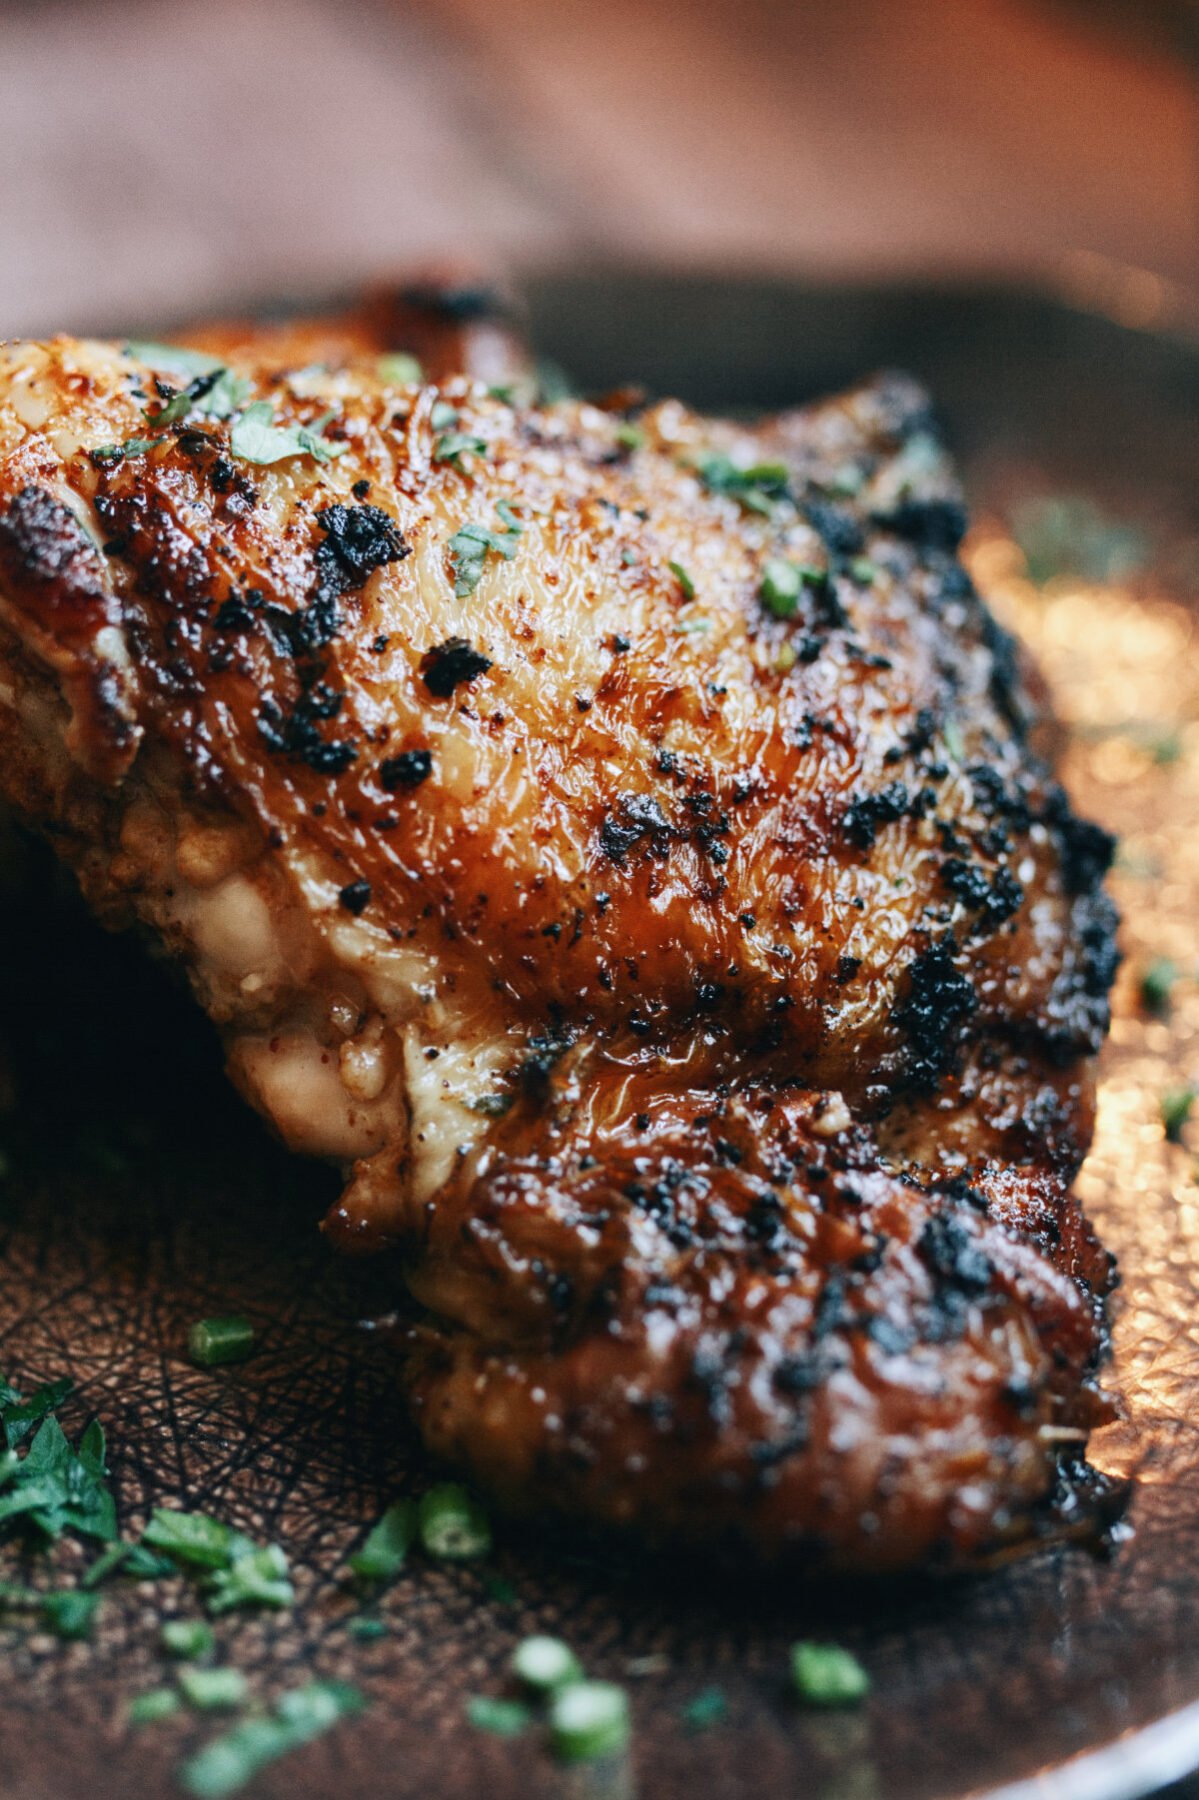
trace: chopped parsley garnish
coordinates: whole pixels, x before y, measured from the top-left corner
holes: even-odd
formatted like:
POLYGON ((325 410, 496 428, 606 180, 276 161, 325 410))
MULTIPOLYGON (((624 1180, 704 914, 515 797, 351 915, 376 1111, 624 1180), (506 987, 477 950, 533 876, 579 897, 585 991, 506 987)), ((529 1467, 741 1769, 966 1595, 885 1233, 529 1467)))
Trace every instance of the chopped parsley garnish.
POLYGON ((485 439, 472 434, 455 431, 450 431, 437 436, 432 459, 438 462, 446 462, 458 466, 460 457, 465 454, 480 456, 485 455, 488 447, 485 439))
POLYGON ((791 1647, 791 1669, 793 1685, 800 1698, 810 1705, 831 1707, 858 1704, 870 1691, 870 1679, 865 1669, 849 1651, 837 1646, 802 1641, 791 1647))
POLYGON ((212 1367, 245 1360, 252 1352, 255 1333, 250 1321, 240 1316, 206 1319, 192 1324, 188 1336, 188 1353, 192 1362, 202 1367, 212 1367))
POLYGON ((329 411, 309 427, 297 425, 280 426, 275 423, 274 407, 269 400, 253 402, 234 422, 230 436, 230 451, 239 459, 257 464, 267 465, 298 456, 310 455, 319 463, 328 463, 344 453, 348 446, 331 442, 320 434, 334 415, 329 411))
POLYGON ((175 1573, 175 1564, 167 1558, 160 1556, 138 1544, 125 1542, 114 1542, 92 1563, 83 1576, 81 1584, 84 1588, 94 1588, 119 1569, 134 1580, 156 1580, 175 1573))
POLYGON ((106 1483, 104 1431, 97 1420, 89 1426, 73 1449, 53 1413, 43 1418, 22 1460, 11 1449, 0 1457, 0 1524, 19 1518, 55 1539, 67 1530, 108 1541, 117 1536, 115 1504, 106 1483))
POLYGON ((181 1563, 209 1572, 204 1584, 208 1610, 215 1615, 241 1606, 260 1605, 278 1608, 292 1604, 294 1596, 286 1555, 278 1545, 258 1546, 231 1527, 206 1515, 155 1509, 142 1541, 181 1563))
POLYGON ((466 1711, 470 1724, 476 1728, 501 1737, 514 1737, 519 1735, 530 1725, 532 1716, 528 1707, 515 1700, 479 1695, 468 1699, 466 1711))
POLYGON ((71 1393, 74 1383, 68 1378, 59 1378, 37 1390, 27 1398, 23 1398, 12 1388, 0 1380, 0 1425, 8 1448, 14 1448, 51 1412, 55 1410, 71 1393))
POLYGON ((1193 1085, 1165 1091, 1160 1099, 1160 1112, 1167 1140, 1173 1143, 1180 1142, 1185 1127, 1191 1115, 1197 1093, 1193 1085))
POLYGON ((37 1612, 48 1630, 67 1641, 90 1638, 101 1597, 82 1588, 44 1592, 18 1584, 0 1582, 0 1610, 15 1610, 29 1613, 37 1612))
POLYGON ((788 497, 789 469, 782 463, 759 463, 743 468, 734 463, 728 455, 720 452, 707 452, 693 458, 692 465, 710 492, 733 497, 746 510, 770 517, 777 501, 788 497))
POLYGON ((179 1686, 188 1703, 198 1710, 228 1710, 243 1705, 248 1693, 248 1680, 241 1670, 232 1667, 204 1668, 185 1667, 178 1673, 179 1686))
POLYGON ((667 565, 678 581, 681 590, 687 601, 695 598, 695 585, 687 570, 677 562, 671 560, 667 565))
POLYGON ((160 1635, 164 1650, 170 1655, 180 1660, 195 1660, 211 1654, 215 1641, 212 1627, 200 1620, 170 1620, 163 1624, 160 1635))
POLYGON ((501 533, 479 524, 467 523, 450 539, 448 546, 454 567, 456 596, 461 598, 473 595, 480 581, 487 555, 493 552, 510 561, 515 555, 523 527, 504 500, 496 503, 496 510, 505 528, 501 533))
POLYGON ((252 1541, 228 1525, 204 1514, 156 1508, 143 1535, 143 1542, 166 1553, 176 1561, 211 1570, 228 1569, 236 1558, 253 1551, 252 1541))
POLYGON ((422 381, 423 373, 422 367, 418 359, 408 353, 390 353, 379 358, 376 365, 379 379, 385 382, 403 386, 417 385, 422 381))
POLYGON ((390 1505, 368 1535, 360 1549, 349 1556, 348 1565, 352 1572, 362 1580, 381 1581, 392 1579, 403 1567, 417 1531, 417 1505, 413 1500, 403 1499, 390 1505))
POLYGON ((49 1629, 62 1639, 81 1640, 91 1636, 99 1601, 97 1594, 81 1590, 68 1590, 45 1595, 41 1603, 42 1616, 49 1629))
POLYGON ((180 422, 193 413, 220 419, 229 418, 246 402, 253 388, 250 381, 225 368, 219 367, 212 371, 200 374, 157 412, 144 414, 150 426, 157 429, 168 424, 180 422))
POLYGON ((279 1545, 271 1544, 236 1557, 227 1568, 216 1571, 207 1584, 207 1607, 211 1613, 218 1614, 244 1606, 265 1606, 277 1609, 291 1605, 295 1597, 286 1555, 279 1545))
POLYGON ((148 1691, 132 1700, 127 1709, 127 1719, 130 1726, 138 1727, 158 1722, 176 1713, 180 1707, 180 1697, 177 1691, 171 1688, 161 1688, 148 1691))
POLYGON ((421 1542, 428 1555, 445 1560, 469 1560, 486 1555, 491 1546, 491 1529, 486 1515, 476 1499, 458 1484, 446 1483, 432 1487, 420 1500, 418 1517, 421 1542))
POLYGON ((1174 989, 1180 973, 1171 958, 1158 956, 1144 968, 1140 981, 1140 991, 1142 1002, 1146 1010, 1158 1016, 1164 1016, 1169 1013, 1174 989))
POLYGON ((90 452, 91 460, 100 465, 114 464, 138 456, 144 455, 166 441, 164 437, 154 438, 133 438, 122 444, 111 444, 100 446, 90 452))
POLYGON ((184 1788, 197 1800, 219 1800, 242 1789, 261 1770, 280 1757, 312 1741, 347 1716, 360 1712, 365 1704, 357 1688, 341 1682, 315 1682, 282 1695, 271 1715, 247 1719, 220 1737, 211 1741, 183 1764, 179 1774, 184 1788))

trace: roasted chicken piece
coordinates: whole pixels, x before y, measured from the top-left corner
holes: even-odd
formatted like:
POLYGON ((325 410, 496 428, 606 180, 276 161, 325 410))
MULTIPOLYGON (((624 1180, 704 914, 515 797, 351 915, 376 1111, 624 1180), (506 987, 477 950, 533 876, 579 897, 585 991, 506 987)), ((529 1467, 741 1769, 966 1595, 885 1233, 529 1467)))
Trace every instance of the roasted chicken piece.
POLYGON ((634 416, 578 402, 518 405, 464 375, 427 387, 382 380, 375 357, 328 370, 247 352, 189 382, 114 345, 59 340, 0 352, 0 770, 9 799, 50 834, 104 920, 138 926, 181 963, 225 1038, 232 1078, 293 1148, 344 1163, 349 1182, 326 1227, 341 1247, 395 1247, 418 1308, 398 1369, 428 1442, 518 1510, 553 1512, 746 1559, 868 1570, 965 1563, 1030 1540, 1075 1507, 1085 1437, 1106 1406, 1097 1387, 1111 1268, 1069 1192, 1092 1128, 1092 1078, 1115 962, 1106 834, 1076 817, 1043 760, 1044 701, 956 559, 963 508, 921 391, 897 376, 751 429, 707 420, 670 401, 634 416))

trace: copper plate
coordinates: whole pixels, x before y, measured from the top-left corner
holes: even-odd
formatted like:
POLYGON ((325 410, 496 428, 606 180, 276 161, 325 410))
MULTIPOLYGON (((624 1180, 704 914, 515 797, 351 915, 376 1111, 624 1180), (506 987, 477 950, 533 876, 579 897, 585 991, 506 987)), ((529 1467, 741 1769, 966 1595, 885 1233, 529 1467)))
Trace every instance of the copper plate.
MULTIPOLYGON (((1136 1475, 1135 1535, 1104 1560, 1060 1546, 975 1580, 858 1591, 718 1583, 703 1567, 624 1566, 573 1543, 505 1532, 486 1566, 413 1565, 378 1606, 387 1635, 362 1642, 346 1631, 355 1606, 338 1579, 346 1552, 391 1497, 427 1479, 395 1396, 388 1353, 360 1324, 393 1304, 393 1271, 334 1262, 314 1230, 335 1180, 282 1155, 225 1089, 212 1039, 164 974, 87 923, 9 896, 0 946, 9 1110, 0 1130, 9 1168, 0 1186, 0 1368, 24 1385, 67 1372, 80 1384, 63 1417, 74 1428, 95 1411, 108 1427, 124 1528, 136 1531, 152 1502, 205 1509, 287 1545, 300 1594, 293 1611, 222 1620, 219 1644, 264 1700, 314 1673, 357 1681, 369 1710, 258 1779, 254 1794, 348 1800, 615 1795, 919 1800, 997 1792, 1072 1800, 1125 1800, 1199 1766, 1199 1192, 1192 1144, 1165 1141, 1161 1092, 1199 1078, 1199 658, 1192 609, 1199 569, 1199 354, 1189 343, 1054 302, 1001 293, 847 292, 611 274, 529 283, 538 341, 590 386, 636 377, 714 407, 784 405, 885 361, 910 365, 936 390, 963 455, 977 519, 968 554, 995 606, 1037 647, 1073 731, 1066 772, 1079 804, 1122 836, 1116 876, 1126 954, 1084 1198, 1124 1268, 1114 1370, 1128 1417, 1095 1441, 1101 1467, 1136 1475), (467 1697, 503 1691, 511 1646, 533 1628, 567 1635, 591 1671, 628 1683, 636 1736, 627 1762, 581 1773, 557 1768, 537 1731, 505 1741, 467 1726, 467 1697), (873 1698, 851 1714, 803 1714, 786 1695, 786 1646, 802 1635, 832 1636, 858 1651, 874 1676, 873 1698), (1091 566, 1035 585, 1010 530, 1032 501, 1064 493, 1088 496, 1102 512, 1060 515, 1091 566), (188 1322, 215 1312, 246 1312, 258 1327, 260 1353, 244 1367, 204 1373, 183 1354, 188 1322), (1148 1016, 1138 994, 1145 964, 1169 955, 1182 971, 1169 1018, 1148 1016), (686 1702, 716 1684, 728 1701, 725 1719, 702 1732, 687 1728, 686 1702), (1132 574, 1117 567, 1138 535, 1151 554, 1132 574)), ((191 1714, 133 1733, 124 1722, 129 1698, 170 1678, 157 1644, 160 1618, 198 1610, 182 1579, 144 1586, 110 1582, 94 1643, 65 1645, 0 1614, 0 1791, 27 1800, 171 1795, 180 1758, 222 1726, 191 1714)), ((75 1578, 83 1553, 66 1543, 51 1560, 59 1578, 75 1578)), ((18 1554, 0 1554, 0 1579, 22 1576, 18 1554)))

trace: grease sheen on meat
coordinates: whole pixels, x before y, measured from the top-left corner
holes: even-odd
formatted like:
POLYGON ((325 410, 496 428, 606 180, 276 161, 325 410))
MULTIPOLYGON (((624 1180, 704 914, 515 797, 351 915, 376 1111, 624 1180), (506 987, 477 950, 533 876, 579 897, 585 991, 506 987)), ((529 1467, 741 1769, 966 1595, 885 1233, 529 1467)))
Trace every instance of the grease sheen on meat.
POLYGON ((180 960, 225 1037, 232 1078, 294 1148, 342 1161, 349 1180, 326 1230, 346 1248, 396 1247, 419 1312, 399 1368, 427 1441, 516 1509, 555 1511, 661 1540, 847 1569, 967 1562, 1047 1528, 1096 1419, 1110 1267, 1068 1191, 1092 1130, 1091 1058, 1106 1029, 1115 919, 1100 886, 1111 843, 1075 817, 1040 754, 1051 741, 1041 693, 957 562, 961 502, 920 390, 896 376, 749 430, 662 403, 636 417, 579 402, 520 404, 463 375, 430 387, 388 385, 372 359, 291 370, 232 341, 227 352, 276 426, 311 434, 270 465, 247 459, 245 432, 176 400, 168 375, 114 346, 58 339, 0 352, 0 755, 8 798, 51 833, 103 918, 141 926, 180 960))

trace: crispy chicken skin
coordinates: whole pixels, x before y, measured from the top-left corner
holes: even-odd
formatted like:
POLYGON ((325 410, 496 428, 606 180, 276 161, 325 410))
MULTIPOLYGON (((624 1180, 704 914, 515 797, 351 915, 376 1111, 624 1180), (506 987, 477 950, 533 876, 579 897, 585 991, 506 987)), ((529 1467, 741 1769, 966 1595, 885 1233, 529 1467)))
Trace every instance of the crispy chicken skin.
POLYGON ((1115 963, 1106 835, 1076 818, 1037 751, 1047 727, 1041 697, 956 559, 962 505, 919 389, 895 376, 751 430, 705 420, 670 401, 631 419, 581 402, 515 406, 465 376, 427 387, 388 385, 373 360, 288 373, 277 353, 227 352, 277 426, 318 434, 270 465, 252 460, 236 428, 178 400, 163 374, 112 345, 61 340, 0 351, 0 771, 10 800, 48 832, 106 921, 137 924, 181 964, 225 1037, 231 1076, 291 1146, 344 1163, 349 1181, 326 1229, 345 1248, 397 1247, 419 1313, 400 1369, 426 1440, 516 1509, 559 1513, 744 1558, 866 1570, 967 1563, 1036 1535, 1097 1418, 1110 1267, 1068 1190, 1092 1131, 1092 1075, 1115 963))

